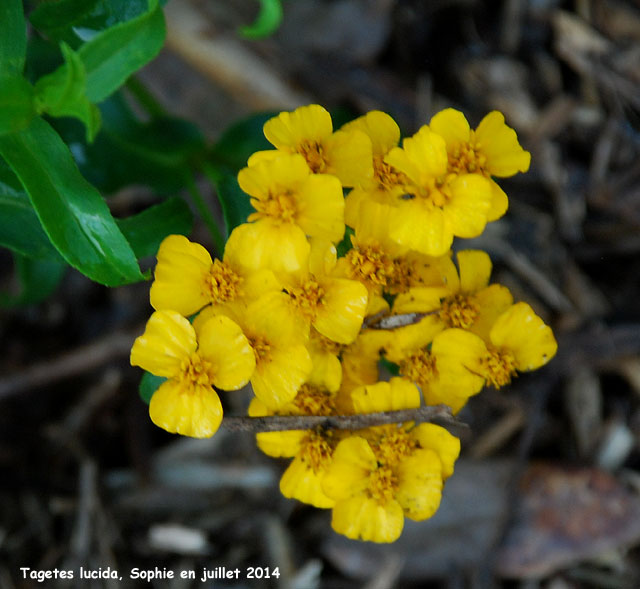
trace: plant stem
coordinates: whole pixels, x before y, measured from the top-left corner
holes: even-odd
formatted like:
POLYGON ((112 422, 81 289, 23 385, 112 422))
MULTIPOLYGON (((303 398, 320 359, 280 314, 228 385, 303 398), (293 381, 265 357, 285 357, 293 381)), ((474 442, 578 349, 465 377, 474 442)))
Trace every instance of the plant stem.
POLYGON ((144 108, 150 116, 155 117, 165 116, 167 114, 164 108, 142 82, 136 76, 131 76, 126 82, 125 86, 129 90, 140 106, 144 108))
POLYGON ((217 223, 198 188, 191 173, 186 173, 185 178, 186 184, 194 205, 198 211, 203 221, 206 225, 212 237, 214 250, 221 256, 224 251, 225 241, 221 233, 217 223))

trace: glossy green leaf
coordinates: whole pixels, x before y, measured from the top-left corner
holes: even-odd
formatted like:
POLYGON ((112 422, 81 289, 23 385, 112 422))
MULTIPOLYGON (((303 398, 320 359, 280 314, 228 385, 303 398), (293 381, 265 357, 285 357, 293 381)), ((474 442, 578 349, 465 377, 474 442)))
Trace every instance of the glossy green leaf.
POLYGON ((22 4, 22 0, 2 0, 0 3, 0 76, 17 75, 22 74, 24 67, 26 51, 26 26, 22 4))
POLYGON ((246 222, 249 214, 256 212, 250 203, 250 198, 239 186, 235 175, 227 172, 216 173, 211 179, 215 181, 214 182, 218 198, 222 209, 226 232, 225 238, 227 238, 233 229, 237 226, 246 222))
POLYGON ((244 26, 239 29, 240 34, 249 39, 258 39, 267 37, 274 33, 281 23, 283 16, 283 12, 280 0, 260 0, 260 9, 255 21, 249 26, 244 26))
POLYGON ((156 0, 149 0, 149 11, 126 22, 118 24, 98 34, 80 48, 78 52, 85 66, 87 74, 87 96, 91 102, 99 102, 105 99, 122 85, 130 75, 145 65, 158 54, 164 43, 166 31, 163 13, 156 0))
POLYGON ((33 92, 32 86, 21 76, 15 75, 11 76, 7 76, 0 75, 0 135, 7 133, 11 133, 27 127, 36 113, 34 105, 33 92))
POLYGON ((87 140, 92 141, 100 126, 101 115, 98 107, 90 102, 87 97, 87 78, 84 65, 78 54, 71 49, 66 43, 62 43, 60 47, 66 63, 52 73, 39 79, 35 85, 35 99, 36 107, 40 113, 44 112, 55 117, 69 116, 77 118, 85 125, 87 140))
POLYGON ((115 223, 106 204, 99 193, 83 177, 77 167, 68 148, 50 125, 40 118, 35 118, 28 128, 13 134, 0 137, 0 152, 22 183, 49 238, 68 263, 93 280, 109 286, 113 286, 145 279, 140 271, 133 251, 115 223))
POLYGON ((50 260, 38 260, 25 257, 14 253, 14 261, 16 272, 20 285, 20 290, 18 294, 0 292, 0 307, 10 307, 38 303, 46 299, 55 291, 64 275, 67 266, 62 261, 58 262, 50 260))
POLYGON ((247 161, 250 155, 259 150, 274 149, 264 136, 263 129, 264 123, 278 113, 269 112, 253 115, 234 124, 226 130, 212 148, 211 156, 217 165, 223 165, 235 173, 247 165, 247 161))
POLYGON ((133 249, 137 258, 155 255, 162 240, 170 234, 188 235, 191 231, 193 220, 193 216, 185 201, 178 197, 174 197, 153 206, 138 214, 128 218, 116 220, 118 226, 133 249))
POLYGON ((167 379, 164 377, 159 377, 148 372, 144 372, 139 385, 139 394, 142 400, 147 404, 149 404, 152 397, 155 392, 167 379))
MULTIPOLYGON (((29 18, 32 25, 39 31, 51 39, 57 41, 65 41, 70 43, 79 42, 79 39, 73 30, 74 27, 101 28, 95 23, 91 23, 91 17, 96 11, 99 0, 50 0, 41 3, 30 13, 29 18)), ((107 26, 105 21, 103 26, 107 26)))

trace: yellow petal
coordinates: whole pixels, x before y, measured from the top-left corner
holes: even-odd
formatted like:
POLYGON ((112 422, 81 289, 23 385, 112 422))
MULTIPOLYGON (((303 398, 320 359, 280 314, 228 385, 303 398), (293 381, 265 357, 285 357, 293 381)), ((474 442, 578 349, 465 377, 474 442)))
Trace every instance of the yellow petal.
POLYGON ((179 235, 171 235, 164 239, 159 248, 157 256, 158 262, 155 271, 155 278, 150 291, 151 304, 155 310, 169 309, 177 311, 183 315, 189 316, 211 302, 210 298, 204 290, 204 281, 210 270, 212 263, 211 257, 204 247, 199 244, 190 242, 186 237, 179 235))
POLYGON ((484 288, 488 285, 492 268, 491 260, 486 252, 479 250, 464 250, 457 253, 457 258, 460 274, 460 290, 466 294, 474 293, 484 288))
POLYGON ((469 330, 479 336, 486 342, 490 342, 490 331, 498 317, 510 307, 513 303, 513 297, 507 287, 497 284, 493 284, 473 294, 473 300, 479 309, 478 315, 469 330))
POLYGON ((266 122, 263 129, 266 139, 278 149, 295 152, 303 141, 321 143, 331 135, 333 128, 330 114, 321 106, 313 104, 297 108, 292 112, 283 112, 266 122))
POLYGON ((299 388, 306 380, 312 369, 311 359, 307 350, 303 345, 296 345, 284 348, 272 349, 267 359, 258 360, 255 370, 251 379, 251 383, 255 394, 264 404, 273 409, 277 409, 293 400, 299 388))
POLYGON ((298 154, 282 154, 277 157, 256 163, 252 166, 241 169, 237 178, 241 189, 251 196, 259 200, 268 199, 272 193, 279 193, 287 190, 295 192, 300 185, 308 178, 310 172, 304 158, 298 154))
POLYGON ((364 438, 357 436, 351 436, 340 441, 333 454, 333 459, 323 479, 322 486, 325 493, 330 497, 336 500, 341 500, 361 492, 368 486, 368 478, 377 465, 375 456, 369 444, 364 438))
POLYGON ((304 503, 312 505, 318 508, 332 508, 336 502, 323 492, 321 484, 324 477, 324 471, 316 472, 310 467, 308 463, 297 456, 291 463, 282 476, 280 482, 280 490, 283 496, 289 498, 296 499, 304 503))
MULTIPOLYGON (((307 432, 303 430, 288 430, 277 432, 266 432, 256 434, 256 442, 261 451, 270 456, 275 457, 294 457, 299 451, 302 440, 307 436, 307 432)), ((261 417, 275 414, 267 406, 258 399, 254 397, 251 401, 248 410, 249 417, 261 417)))
POLYGON ((455 225, 455 218, 450 222, 445 222, 445 216, 442 209, 430 206, 419 199, 413 199, 402 203, 392 212, 392 224, 390 232, 390 237, 399 244, 410 249, 432 256, 439 256, 445 254, 451 246, 453 239, 452 229, 455 225))
POLYGON ((497 319, 490 333, 491 342, 499 348, 507 349, 514 355, 516 362, 516 368, 521 371, 533 370, 545 364, 556 354, 557 344, 552 331, 533 310, 527 303, 521 302, 512 306, 497 319))
POLYGON ((392 330, 389 335, 389 342, 385 347, 385 353, 388 359, 394 362, 398 363, 402 361, 406 355, 423 348, 432 342, 435 336, 444 329, 444 325, 437 315, 428 315, 416 323, 392 330))
POLYGON ((332 340, 339 343, 348 344, 354 341, 360 331, 367 307, 368 295, 366 287, 357 281, 336 278, 322 280, 321 284, 324 290, 324 294, 321 305, 318 310, 313 325, 319 333, 332 340))
POLYGON ((327 163, 326 173, 335 175, 344 187, 351 187, 363 182, 372 177, 373 173, 371 141, 367 135, 357 129, 352 131, 339 131, 333 134, 325 143, 327 163))
POLYGON ((443 484, 441 474, 441 465, 436 453, 430 450, 418 450, 401 462, 398 468, 398 489, 396 493, 396 499, 403 509, 406 516, 412 519, 420 521, 431 517, 437 510, 440 504, 443 484))
POLYGON ((454 235, 465 238, 476 237, 482 233, 486 225, 492 198, 492 192, 489 180, 477 174, 466 174, 457 176, 450 184, 452 197, 444 208, 447 223, 454 235))
POLYGON ((423 423, 411 430, 411 436, 417 439, 422 449, 433 450, 437 455, 441 464, 441 474, 443 479, 446 479, 453 474, 455 461, 457 460, 460 452, 460 440, 451 434, 444 428, 434 424, 428 423, 423 423))
POLYGON ((177 312, 164 310, 154 312, 148 321, 144 333, 135 340, 131 352, 130 361, 132 366, 139 366, 145 370, 157 376, 172 377, 179 373, 181 362, 192 354, 196 349, 197 345, 195 331, 187 319, 177 312))
POLYGON ((212 363, 213 383, 216 387, 225 390, 236 390, 247 384, 255 368, 255 357, 254 352, 242 330, 236 323, 227 317, 218 315, 205 322, 201 327, 199 333, 199 350, 201 357, 212 363))
POLYGON ((508 198, 506 194, 494 180, 490 179, 492 193, 491 204, 487 217, 489 221, 495 221, 504 215, 508 208, 508 198))
POLYGON ((525 172, 529 169, 530 161, 530 153, 522 149, 518 141, 516 132, 505 124, 504 116, 499 111, 492 111, 484 117, 474 133, 481 151, 487 158, 486 167, 491 175, 501 177, 508 177, 520 172, 525 172))
POLYGON ((308 178, 300 188, 298 196, 298 206, 297 223, 308 236, 321 238, 334 242, 340 241, 343 237, 345 229, 344 220, 344 199, 340 182, 336 177, 326 174, 314 174, 308 178))
MULTIPOLYGON (((403 140, 403 148, 410 160, 418 167, 420 175, 420 180, 417 185, 423 185, 425 178, 436 178, 445 174, 447 170, 448 160, 445 141, 440 135, 433 132, 429 127, 425 125, 414 135, 403 140)), ((401 170, 404 171, 392 161, 385 158, 387 162, 401 170)))
POLYGON ((448 287, 418 287, 410 288, 407 292, 398 294, 393 305, 393 314, 426 313, 436 310, 440 308, 442 299, 443 299, 452 293, 448 287))
POLYGON ((431 130, 441 136, 445 140, 448 151, 461 144, 469 143, 470 137, 470 127, 463 113, 452 108, 448 108, 434 115, 428 124, 431 130))
POLYGON ((316 276, 323 276, 331 273, 335 267, 337 260, 337 251, 336 247, 330 240, 318 238, 312 238, 310 241, 310 254, 308 262, 309 272, 316 276))
POLYGON ((276 272, 295 272, 301 269, 306 263, 309 253, 309 244, 302 229, 296 225, 290 224, 280 224, 268 218, 264 218, 256 222, 243 224, 234 229, 228 239, 225 249, 230 251, 230 255, 236 259, 241 259, 246 268, 253 269, 267 268, 276 272))
POLYGON ((381 543, 387 543, 394 542, 402 532, 404 521, 403 510, 394 499, 382 505, 363 494, 337 502, 333 509, 331 526, 335 531, 351 539, 381 543))
POLYGON ((383 112, 374 110, 344 125, 340 130, 347 131, 359 130, 363 132, 370 138, 372 147, 373 154, 379 156, 383 156, 391 149, 397 145, 400 139, 400 130, 396 122, 387 114, 383 112))
POLYGON ((401 378, 394 377, 388 382, 379 382, 375 384, 359 387, 352 391, 351 396, 354 409, 358 413, 373 413, 415 408, 420 406, 420 395, 419 391, 415 385, 401 378))
POLYGON ((338 357, 334 354, 320 349, 313 346, 308 346, 313 366, 312 370, 307 380, 309 384, 323 388, 333 393, 337 392, 340 387, 342 379, 342 365, 338 357))
POLYGON ((201 386, 195 387, 185 387, 175 381, 167 381, 160 386, 151 399, 149 407, 149 413, 153 423, 169 432, 197 438, 204 438, 211 437, 218 429, 222 420, 223 412, 219 397, 213 388, 201 386))

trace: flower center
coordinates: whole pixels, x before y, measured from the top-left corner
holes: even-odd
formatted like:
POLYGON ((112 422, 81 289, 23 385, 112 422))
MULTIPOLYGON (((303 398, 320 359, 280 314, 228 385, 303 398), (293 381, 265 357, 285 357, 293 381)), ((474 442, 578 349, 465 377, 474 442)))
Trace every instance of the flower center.
POLYGON ((310 321, 315 320, 318 309, 323 303, 323 299, 325 292, 323 288, 313 279, 309 279, 303 283, 301 287, 294 287, 285 289, 295 306, 300 310, 304 317, 310 321))
POLYGON ((480 144, 476 143, 472 131, 472 136, 470 142, 460 143, 448 154, 448 171, 457 174, 476 173, 489 176, 485 169, 486 163, 486 156, 480 152, 480 144))
POLYGON ((467 329, 473 325, 479 314, 479 307, 472 297, 459 294, 455 294, 445 299, 442 303, 440 313, 440 317, 448 327, 467 329))
POLYGON ((406 183, 407 179, 406 175, 399 171, 389 164, 385 162, 381 156, 374 156, 373 161, 374 179, 377 181, 379 190, 389 191, 395 187, 406 183))
POLYGON ((382 505, 393 499, 399 485, 398 478, 393 471, 391 467, 387 466, 380 466, 371 473, 369 480, 368 495, 382 505))
POLYGON ((339 355, 345 346, 331 340, 314 329, 312 329, 310 333, 310 338, 312 341, 312 345, 318 349, 323 353, 329 354, 337 356, 339 355))
POLYGON ((393 262, 390 258, 379 246, 375 245, 358 246, 354 243, 352 249, 347 252, 346 257, 350 264, 353 277, 360 281, 373 286, 386 286, 390 281, 394 272, 394 266, 393 262))
POLYGON ((280 221, 284 223, 294 223, 297 213, 296 203, 293 192, 289 190, 281 192, 269 192, 267 198, 263 199, 252 198, 251 203, 257 212, 249 215, 248 221, 258 220, 264 217, 269 217, 280 221))
POLYGON ((385 289, 391 294, 398 294, 407 292, 414 284, 417 267, 415 261, 400 257, 393 260, 394 267, 393 272, 385 289))
POLYGON ((270 344, 266 338, 262 336, 258 335, 259 336, 248 337, 249 342, 254 352, 256 363, 267 362, 271 359, 271 348, 270 344))
POLYGON ((380 429, 384 432, 377 443, 370 443, 377 459, 380 464, 395 464, 400 460, 410 455, 417 447, 417 442, 408 434, 406 430, 395 425, 381 426, 380 429))
POLYGON ((211 386, 211 372, 212 368, 211 363, 201 358, 197 352, 193 352, 189 357, 182 360, 180 368, 182 382, 194 388, 198 386, 211 386))
POLYGON ((323 173, 327 167, 327 161, 323 146, 319 143, 314 141, 304 140, 298 146, 298 153, 304 157, 313 173, 323 173))
POLYGON ((400 364, 400 373, 411 381, 423 386, 436 378, 438 374, 435 356, 427 349, 420 349, 407 356, 400 364))
POLYGON ((216 259, 211 266, 209 272, 204 279, 206 292, 214 303, 222 303, 236 299, 240 294, 240 288, 243 281, 243 278, 230 268, 226 263, 216 259))
POLYGON ((305 415, 336 415, 335 396, 325 389, 308 384, 303 384, 300 388, 292 403, 300 410, 300 414, 305 415))
POLYGON ((327 469, 331 461, 333 450, 333 446, 325 433, 321 432, 312 431, 308 433, 303 442, 300 456, 303 461, 309 465, 316 474, 327 469))
POLYGON ((488 384, 497 389, 505 385, 510 383, 512 378, 517 374, 515 358, 512 353, 506 350, 500 350, 488 345, 488 354, 480 360, 483 370, 483 374, 488 384))
POLYGON ((447 185, 446 179, 438 179, 429 177, 423 184, 419 186, 412 184, 407 184, 403 186, 404 192, 398 196, 398 200, 410 200, 418 198, 430 208, 436 207, 441 208, 445 206, 451 196, 450 192, 447 185))

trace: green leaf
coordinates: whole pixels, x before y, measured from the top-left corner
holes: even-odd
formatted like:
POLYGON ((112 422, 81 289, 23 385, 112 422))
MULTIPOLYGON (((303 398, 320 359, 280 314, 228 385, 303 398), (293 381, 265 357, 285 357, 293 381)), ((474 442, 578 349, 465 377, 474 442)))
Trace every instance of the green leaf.
POLYGON ((51 0, 41 3, 30 13, 29 18, 32 25, 39 31, 48 37, 57 41, 64 40, 71 43, 79 39, 72 29, 76 26, 87 26, 89 17, 95 12, 98 0, 51 0))
POLYGON ((139 394, 142 400, 147 404, 149 404, 152 397, 155 392, 167 379, 163 377, 156 376, 148 372, 144 372, 139 385, 139 394))
POLYGON ((250 205, 250 198, 239 186, 235 175, 230 173, 217 171, 209 174, 210 179, 214 182, 220 204, 222 209, 226 232, 225 238, 227 238, 235 227, 247 221, 247 217, 256 210, 250 205))
POLYGON ((68 263, 93 280, 108 286, 113 286, 145 279, 140 271, 133 251, 115 223, 106 204, 99 193, 83 177, 77 167, 68 148, 50 125, 40 118, 35 118, 28 128, 13 134, 0 137, 0 152, 22 183, 50 240, 68 263))
POLYGON ((9 75, 19 75, 23 72, 25 60, 27 39, 26 34, 26 26, 22 4, 22 0, 2 0, 0 3, 0 76, 9 75))
POLYGON ((87 78, 84 65, 78 54, 71 49, 66 43, 61 43, 61 50, 66 62, 52 73, 39 79, 35 86, 35 103, 39 113, 45 112, 50 115, 56 117, 68 116, 78 118, 86 127, 87 140, 92 142, 100 126, 100 112, 96 105, 92 104, 87 97, 87 78))
POLYGON ((249 26, 244 26, 239 29, 239 33, 246 38, 251 39, 258 39, 270 36, 278 29, 283 17, 283 12, 280 0, 260 0, 260 9, 255 21, 249 26))
POLYGON ((272 112, 257 114, 236 123, 227 129, 213 147, 211 155, 217 165, 221 164, 228 167, 230 171, 236 173, 245 166, 250 155, 257 151, 275 148, 264 138, 263 127, 266 121, 277 114, 272 112))
POLYGON ((171 117, 157 117, 145 124, 138 121, 122 97, 120 92, 101 103, 102 123, 101 131, 91 145, 87 145, 73 121, 56 121, 56 125, 71 148, 86 178, 105 193, 111 193, 126 185, 143 184, 152 187, 158 194, 165 195, 173 194, 185 186, 185 173, 191 166, 190 162, 203 156, 206 146, 201 133, 192 123, 171 117))
POLYGON ((0 75, 0 135, 14 132, 27 127, 29 123, 36 113, 34 105, 33 92, 33 88, 22 76, 16 75, 11 76, 7 75, 0 75))
POLYGON ((155 255, 162 240, 170 234, 188 235, 191 231, 193 220, 193 215, 184 200, 178 197, 174 197, 165 201, 129 218, 116 220, 118 226, 133 249, 137 258, 155 255))
POLYGON ((149 12, 143 14, 126 22, 118 24, 98 34, 80 48, 78 52, 85 66, 87 74, 87 96, 91 102, 99 102, 105 99, 122 85, 130 75, 145 65, 158 54, 164 43, 166 31, 163 13, 156 0, 149 0, 149 12))
POLYGON ((14 253, 14 262, 21 288, 19 294, 13 295, 8 293, 0 292, 0 307, 10 307, 38 303, 48 298, 58 286, 67 268, 66 264, 49 260, 35 260, 14 253))
POLYGON ((57 251, 51 244, 41 225, 39 220, 28 197, 23 191, 3 182, 2 169, 0 169, 0 245, 19 253, 24 256, 63 262, 57 251))

